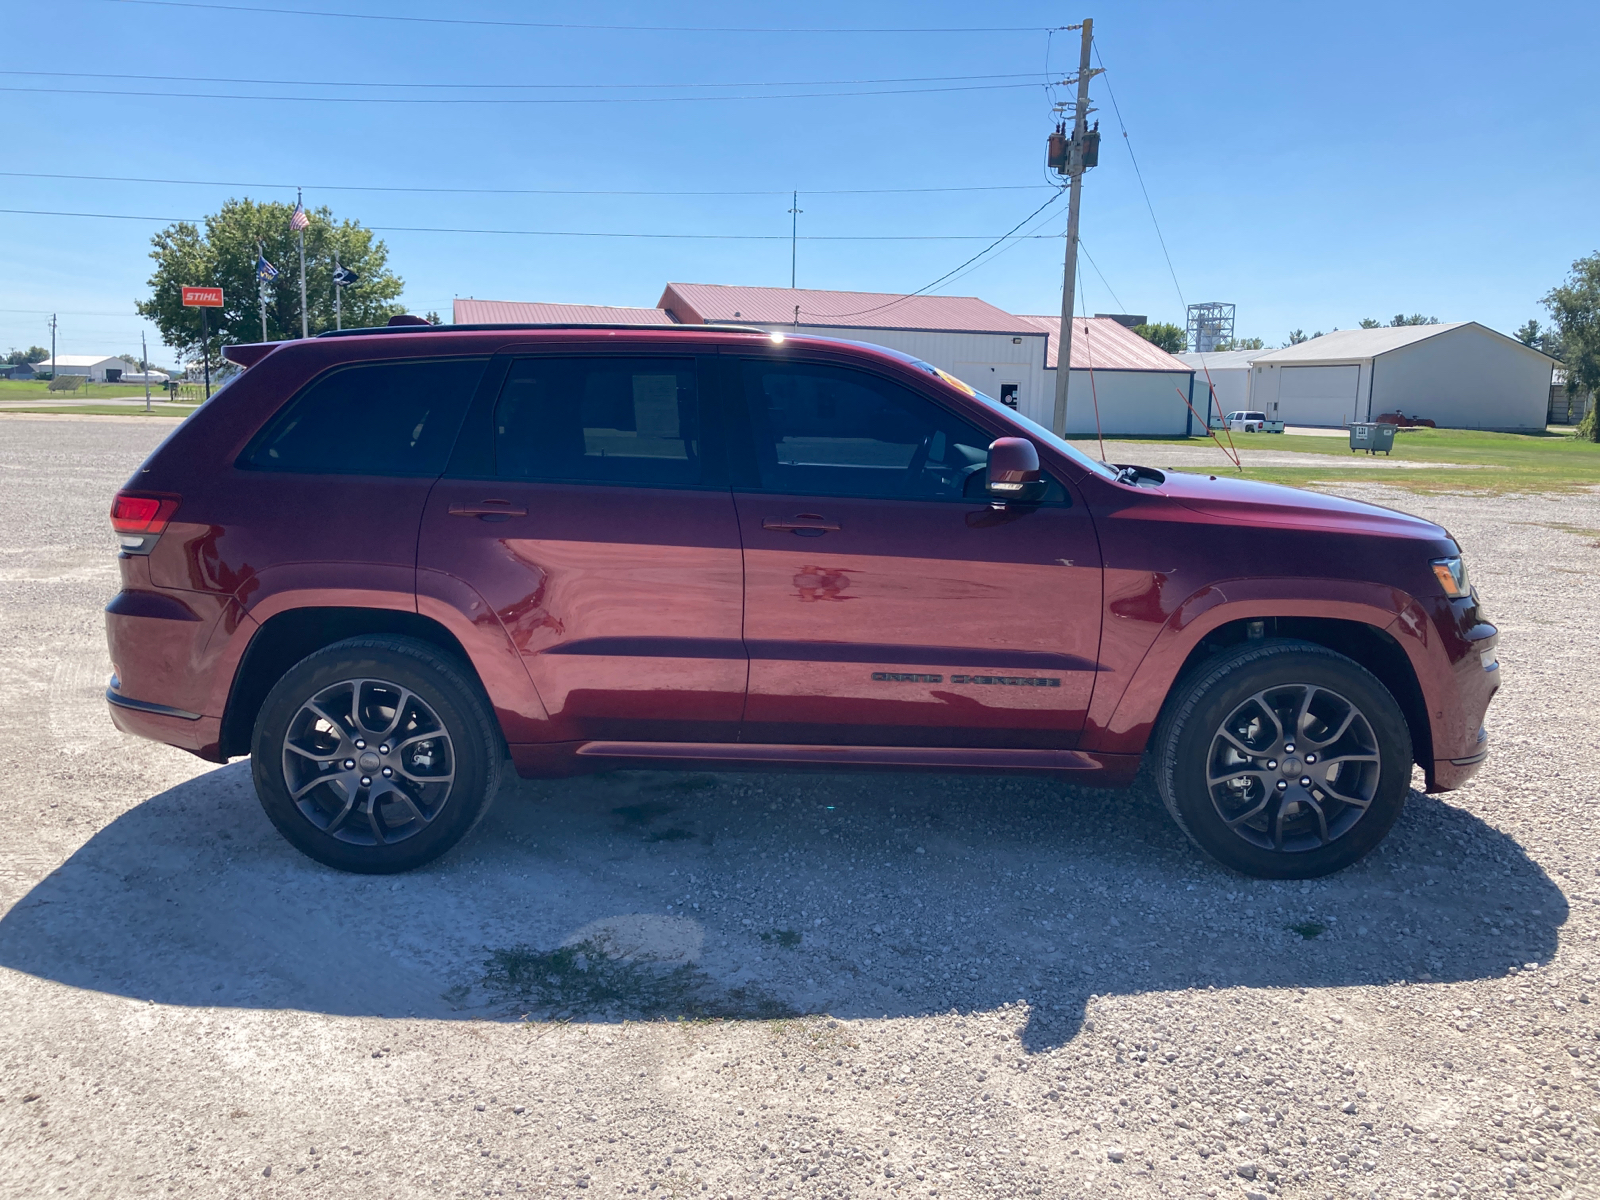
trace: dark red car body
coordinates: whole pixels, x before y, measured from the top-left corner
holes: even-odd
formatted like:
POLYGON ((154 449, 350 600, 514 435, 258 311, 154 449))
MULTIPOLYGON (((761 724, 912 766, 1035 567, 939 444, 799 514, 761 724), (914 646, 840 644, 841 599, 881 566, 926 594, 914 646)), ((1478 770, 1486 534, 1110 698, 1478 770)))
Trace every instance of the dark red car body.
POLYGON ((249 751, 252 722, 271 683, 302 656, 352 633, 393 632, 423 638, 465 658, 483 683, 518 771, 533 776, 632 766, 994 769, 1057 772, 1096 786, 1130 782, 1173 683, 1219 647, 1267 633, 1306 638, 1349 655, 1383 681, 1402 706, 1430 791, 1459 786, 1487 755, 1483 716, 1497 685, 1494 632, 1472 598, 1448 599, 1428 564, 1460 552, 1445 530, 1415 517, 1337 498, 1217 476, 1149 473, 1120 483, 1035 435, 1043 468, 1066 487, 1071 504, 1015 513, 991 504, 792 497, 744 488, 678 490, 440 478, 273 474, 239 468, 240 452, 283 403, 325 370, 353 362, 461 355, 656 353, 697 356, 710 393, 737 356, 778 355, 842 364, 897 381, 996 437, 1031 435, 1003 413, 892 351, 822 339, 690 327, 671 329, 480 329, 377 332, 230 351, 253 364, 177 429, 127 484, 127 493, 177 498, 175 513, 152 551, 121 556, 122 589, 106 610, 114 677, 108 696, 117 727, 220 762, 249 751))

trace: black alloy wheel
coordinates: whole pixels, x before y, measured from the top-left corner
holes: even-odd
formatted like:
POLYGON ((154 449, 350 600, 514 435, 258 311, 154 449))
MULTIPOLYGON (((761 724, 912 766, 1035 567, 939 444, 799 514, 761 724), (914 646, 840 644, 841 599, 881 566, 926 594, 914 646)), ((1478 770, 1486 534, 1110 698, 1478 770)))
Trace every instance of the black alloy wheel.
POLYGON ((1311 643, 1291 641, 1249 642, 1204 666, 1170 699, 1151 745, 1157 753, 1157 784, 1170 813, 1195 844, 1215 859, 1243 873, 1266 878, 1310 878, 1334 872, 1360 859, 1382 840, 1398 816, 1409 790, 1412 750, 1409 729, 1397 701, 1377 679, 1351 659, 1311 643))
POLYGON ((480 687, 458 660, 423 642, 402 638, 352 638, 314 653, 291 668, 273 688, 258 715, 253 742, 252 774, 263 808, 283 835, 305 854, 331 867, 362 873, 389 873, 412 869, 443 854, 465 837, 484 815, 498 787, 504 744, 480 687))

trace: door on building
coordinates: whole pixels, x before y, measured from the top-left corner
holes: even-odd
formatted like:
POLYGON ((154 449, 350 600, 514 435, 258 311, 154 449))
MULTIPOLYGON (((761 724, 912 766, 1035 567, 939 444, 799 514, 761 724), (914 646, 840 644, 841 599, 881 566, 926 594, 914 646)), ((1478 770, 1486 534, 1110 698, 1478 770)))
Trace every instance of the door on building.
POLYGON ((1279 369, 1279 395, 1278 408, 1274 418, 1293 424, 1320 426, 1341 426, 1357 418, 1360 367, 1352 365, 1283 367, 1279 369))
POLYGON ((1101 573, 1098 547, 1088 514, 1072 490, 1054 482, 1049 501, 1034 508, 996 511, 983 496, 989 434, 896 380, 818 361, 751 357, 729 368, 743 429, 730 428, 735 500, 745 557, 745 641, 751 672, 740 740, 761 743, 909 746, 1072 748, 1081 730, 1092 687, 1099 639, 1101 573))
POLYGON ((518 651, 551 723, 549 740, 732 741, 745 699, 746 663, 741 639, 742 581, 740 544, 718 422, 704 403, 704 362, 694 357, 543 353, 500 357, 480 395, 451 465, 427 500, 418 555, 418 572, 441 572, 469 584, 501 622, 518 651))

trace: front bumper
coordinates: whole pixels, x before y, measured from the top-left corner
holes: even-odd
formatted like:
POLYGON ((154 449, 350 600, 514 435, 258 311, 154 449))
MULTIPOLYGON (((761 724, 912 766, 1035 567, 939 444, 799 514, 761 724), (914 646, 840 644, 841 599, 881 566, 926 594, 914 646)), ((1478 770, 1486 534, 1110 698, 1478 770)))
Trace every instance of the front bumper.
POLYGON ((1433 714, 1434 754, 1430 765, 1424 763, 1428 793, 1443 792, 1459 787, 1476 774, 1488 757, 1490 746, 1484 719, 1488 708, 1501 683, 1501 671, 1497 653, 1498 631, 1484 622, 1474 627, 1468 634, 1471 650, 1455 663, 1449 679, 1452 693, 1433 714))

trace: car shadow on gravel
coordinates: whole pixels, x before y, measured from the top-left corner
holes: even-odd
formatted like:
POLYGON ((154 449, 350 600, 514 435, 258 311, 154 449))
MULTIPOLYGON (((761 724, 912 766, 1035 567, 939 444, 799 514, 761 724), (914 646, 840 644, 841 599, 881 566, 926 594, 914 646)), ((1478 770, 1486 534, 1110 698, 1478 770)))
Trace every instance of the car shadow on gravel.
POLYGON ((1041 780, 927 775, 682 775, 636 771, 570 780, 510 782, 476 837, 435 864, 399 878, 343 875, 304 859, 280 838, 255 803, 246 763, 233 763, 153 797, 105 827, 0 918, 0 965, 65 984, 164 1004, 298 1009, 348 1015, 607 1021, 683 1016, 757 1020, 824 1011, 838 1018, 895 1017, 1026 1003, 1028 1047, 1045 1050, 1074 1036, 1091 995, 1207 988, 1313 988, 1490 977, 1549 960, 1568 912, 1561 891, 1514 841, 1459 806, 1417 793, 1381 850, 1336 877, 1304 884, 1250 881, 1203 860, 1175 830, 1146 783, 1125 792, 1088 791, 1041 780))

